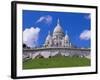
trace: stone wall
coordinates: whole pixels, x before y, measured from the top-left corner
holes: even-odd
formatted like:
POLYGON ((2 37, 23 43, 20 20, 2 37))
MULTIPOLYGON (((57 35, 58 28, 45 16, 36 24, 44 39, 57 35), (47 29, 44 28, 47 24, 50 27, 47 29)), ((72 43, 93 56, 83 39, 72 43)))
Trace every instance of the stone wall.
POLYGON ((41 57, 46 58, 47 58, 59 55, 64 56, 76 56, 83 57, 90 58, 90 49, 87 49, 83 48, 84 49, 77 48, 37 48, 33 49, 23 49, 23 56, 24 60, 26 58, 32 58, 32 59, 41 57))

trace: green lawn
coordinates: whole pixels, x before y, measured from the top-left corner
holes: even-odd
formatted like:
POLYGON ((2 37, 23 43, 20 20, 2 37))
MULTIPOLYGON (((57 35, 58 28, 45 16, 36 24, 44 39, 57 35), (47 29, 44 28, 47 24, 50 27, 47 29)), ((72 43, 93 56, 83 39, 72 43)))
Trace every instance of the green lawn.
POLYGON ((90 62, 91 64, 90 59, 84 58, 74 57, 70 57, 58 56, 56 57, 49 58, 45 59, 44 58, 34 59, 30 59, 26 61, 23 61, 23 69, 33 69, 46 68, 54 68, 67 67, 72 67, 85 66, 90 66, 90 62))

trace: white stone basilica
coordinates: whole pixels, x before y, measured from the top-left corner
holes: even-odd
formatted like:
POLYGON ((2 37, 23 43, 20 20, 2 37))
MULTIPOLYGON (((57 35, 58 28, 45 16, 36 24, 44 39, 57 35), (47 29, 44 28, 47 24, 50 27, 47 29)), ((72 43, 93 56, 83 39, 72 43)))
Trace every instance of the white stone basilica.
POLYGON ((90 55, 91 57, 90 52, 91 50, 88 48, 79 48, 73 47, 73 46, 70 41, 69 37, 67 33, 65 35, 64 32, 60 24, 60 22, 58 18, 57 24, 54 30, 52 35, 51 36, 50 31, 48 34, 45 41, 44 45, 42 47, 32 48, 23 48, 23 59, 32 58, 32 59, 37 58, 42 58, 40 57, 47 58, 60 55, 61 56, 72 56, 70 57, 74 56, 85 57, 90 59, 90 55))
POLYGON ((71 43, 70 43, 68 34, 66 32, 66 35, 65 35, 61 26, 60 23, 59 19, 58 18, 57 24, 54 30, 52 36, 49 31, 48 33, 48 37, 47 35, 44 46, 47 47, 66 47, 70 48, 71 47, 71 43))

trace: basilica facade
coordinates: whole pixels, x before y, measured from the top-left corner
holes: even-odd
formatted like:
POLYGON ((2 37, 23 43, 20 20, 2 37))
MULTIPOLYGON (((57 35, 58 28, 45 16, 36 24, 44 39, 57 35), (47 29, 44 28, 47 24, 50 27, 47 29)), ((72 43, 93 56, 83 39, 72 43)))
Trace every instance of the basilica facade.
POLYGON ((71 43, 70 43, 68 34, 67 33, 65 34, 60 24, 60 22, 58 18, 57 24, 54 30, 52 36, 50 32, 51 31, 49 31, 47 36, 45 42, 44 46, 47 47, 68 47, 68 48, 72 47, 71 43))
POLYGON ((54 29, 53 33, 51 35, 50 31, 49 31, 44 43, 42 47, 32 48, 23 48, 23 59, 30 58, 34 59, 35 58, 39 58, 44 57, 42 58, 47 58, 60 55, 61 56, 74 56, 85 57, 90 59, 91 58, 90 55, 91 57, 90 52, 91 52, 90 48, 78 48, 74 47, 70 41, 69 37, 67 33, 67 31, 65 34, 60 24, 59 18, 57 21, 57 24, 55 28, 54 29))

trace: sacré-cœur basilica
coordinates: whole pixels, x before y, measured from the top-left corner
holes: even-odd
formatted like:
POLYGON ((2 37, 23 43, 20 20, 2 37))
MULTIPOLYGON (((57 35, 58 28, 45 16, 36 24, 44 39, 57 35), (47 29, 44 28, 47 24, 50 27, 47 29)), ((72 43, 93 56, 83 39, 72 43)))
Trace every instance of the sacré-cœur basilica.
POLYGON ((70 41, 69 37, 67 33, 65 35, 62 28, 63 27, 61 27, 59 19, 58 19, 56 27, 54 29, 53 34, 49 33, 51 32, 49 31, 47 36, 45 42, 42 47, 32 48, 23 48, 23 59, 30 58, 34 59, 35 58, 42 58, 40 57, 45 58, 49 58, 55 56, 69 56, 73 57, 71 56, 85 57, 90 59, 90 52, 91 54, 90 50, 91 52, 90 48, 78 48, 72 45, 70 41))

